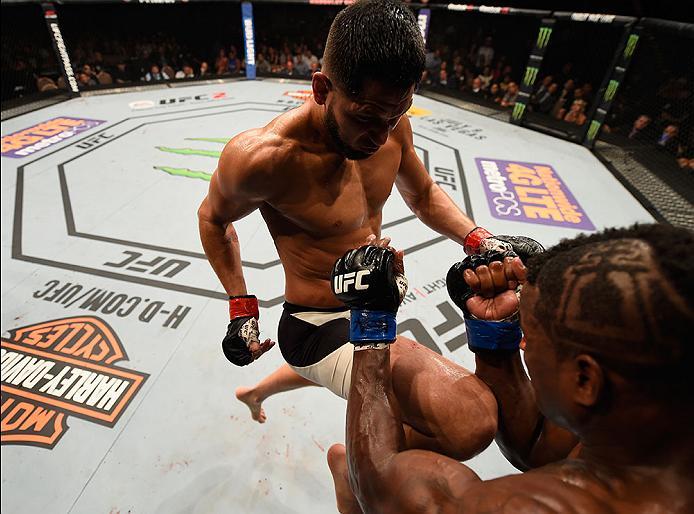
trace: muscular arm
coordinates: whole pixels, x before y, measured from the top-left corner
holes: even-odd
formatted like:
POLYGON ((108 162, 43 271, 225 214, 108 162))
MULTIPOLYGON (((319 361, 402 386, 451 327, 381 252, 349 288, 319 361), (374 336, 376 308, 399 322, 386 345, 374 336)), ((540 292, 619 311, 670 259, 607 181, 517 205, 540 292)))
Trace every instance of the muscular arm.
POLYGON ((520 350, 511 354, 504 352, 480 352, 476 354, 476 374, 493 391, 499 406, 499 422, 496 440, 505 456, 513 465, 522 470, 538 467, 567 457, 578 443, 578 439, 571 433, 545 419, 538 409, 530 382, 521 362, 520 350))
MULTIPOLYGON (((486 383, 495 395, 499 408, 499 419, 496 440, 507 459, 518 468, 523 470, 536 467, 565 458, 578 444, 577 438, 568 431, 546 420, 539 410, 531 383, 522 364, 520 350, 510 351, 493 351, 478 349, 476 353, 476 376, 486 383)), ((467 299, 466 306, 472 315, 480 319, 493 320, 507 318, 519 309, 519 299, 514 291, 506 289, 508 280, 525 282, 527 271, 518 258, 477 267, 474 272, 470 270, 465 271, 465 280, 470 287, 479 294, 467 299), (494 284, 501 286, 506 290, 499 293, 494 284)))
POLYGON ((241 135, 228 144, 211 179, 208 194, 199 207, 198 214, 200 238, 206 255, 210 263, 228 295, 233 296, 247 294, 245 281, 243 277, 238 237, 232 223, 250 213, 261 205, 267 192, 263 190, 263 180, 265 172, 263 165, 262 151, 250 149, 244 140, 247 136, 241 135))
POLYGON ((404 514, 426 512, 466 514, 519 513, 546 514, 569 511, 573 505, 572 501, 565 502, 556 492, 562 484, 553 475, 542 470, 521 475, 515 475, 484 482, 468 467, 453 459, 430 451, 405 449, 401 418, 392 389, 389 350, 355 351, 347 413, 347 452, 351 486, 365 513, 391 513, 404 514))
POLYGON ((409 512, 421 512, 424 507, 455 507, 465 489, 471 484, 478 483, 479 479, 473 471, 457 461, 430 451, 404 449, 404 436, 401 417, 392 388, 389 350, 368 350, 355 352, 352 373, 352 378, 347 410, 347 452, 350 477, 353 489, 365 512, 395 512, 405 514, 409 512))
POLYGON ((474 222, 464 214, 440 186, 434 182, 417 155, 414 146, 411 126, 408 118, 404 115, 398 126, 398 136, 402 142, 402 158, 396 181, 396 185, 407 205, 425 224, 434 230, 462 244, 466 235, 476 226, 474 222))

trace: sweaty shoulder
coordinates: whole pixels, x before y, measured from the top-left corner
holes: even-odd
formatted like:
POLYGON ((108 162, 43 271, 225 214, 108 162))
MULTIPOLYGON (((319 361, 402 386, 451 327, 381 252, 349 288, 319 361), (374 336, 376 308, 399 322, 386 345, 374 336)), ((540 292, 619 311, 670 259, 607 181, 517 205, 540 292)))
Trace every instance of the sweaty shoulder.
POLYGON ((591 487, 584 483, 573 483, 564 479, 559 473, 547 467, 520 474, 477 483, 465 492, 461 513, 468 514, 484 513, 489 514, 547 514, 554 513, 577 514, 613 514, 617 513, 602 491, 592 491, 591 487))
POLYGON ((282 125, 277 123, 280 117, 264 127, 250 130, 240 133, 228 142, 220 157, 217 170, 217 178, 218 184, 223 194, 229 190, 246 194, 266 197, 272 195, 272 189, 277 186, 283 170, 290 164, 299 147, 296 141, 282 133, 282 125))

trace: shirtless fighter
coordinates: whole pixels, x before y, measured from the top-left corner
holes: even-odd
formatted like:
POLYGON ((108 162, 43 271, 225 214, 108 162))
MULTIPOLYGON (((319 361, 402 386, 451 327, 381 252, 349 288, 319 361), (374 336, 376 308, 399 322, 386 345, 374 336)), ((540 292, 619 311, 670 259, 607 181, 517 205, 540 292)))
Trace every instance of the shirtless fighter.
MULTIPOLYGON (((258 386, 238 396, 250 406, 255 419, 265 420, 259 404, 268 395, 316 383, 345 398, 350 387, 353 346, 349 343, 350 311, 331 292, 330 272, 337 257, 361 243, 371 234, 380 235, 382 209, 395 184, 412 211, 427 225, 463 245, 469 254, 491 247, 512 247, 474 224, 433 181, 416 154, 407 113, 424 67, 424 45, 416 20, 408 8, 393 0, 368 0, 355 3, 339 13, 332 24, 325 48, 323 71, 312 75, 313 97, 302 106, 279 116, 263 128, 247 131, 233 138, 225 147, 199 212, 199 230, 205 253, 230 298, 230 323, 222 347, 227 358, 236 365, 247 365, 275 344, 268 339, 259 342, 258 305, 255 296, 249 295, 242 271, 239 242, 232 223, 259 208, 271 234, 284 267, 286 300, 278 331, 278 343, 288 365, 280 368, 258 386)), ((394 386, 402 407, 410 445, 431 448, 458 458, 468 458, 489 445, 496 431, 497 405, 488 388, 472 373, 411 340, 400 338, 392 351, 394 386), (450 398, 457 398, 466 408, 451 409, 450 398)))
MULTIPOLYGON (((663 225, 639 225, 567 240, 528 261, 527 269, 518 259, 496 252, 469 257, 448 272, 448 293, 465 314, 470 348, 476 352, 476 373, 494 392, 500 408, 497 440, 508 459, 526 473, 483 482, 465 465, 434 452, 406 449, 390 364, 393 351, 383 344, 355 353, 351 389, 348 402, 347 457, 351 490, 343 445, 332 446, 329 453, 339 465, 332 466, 341 512, 407 512, 633 514, 694 512, 694 371, 694 259, 694 235, 689 230, 663 225), (520 356, 521 324, 525 340, 525 358, 530 380, 524 371, 520 356), (516 284, 525 283, 518 298, 516 284)), ((392 297, 397 284, 382 273, 372 279, 390 286, 344 298, 355 309, 369 308, 375 296, 392 297)))

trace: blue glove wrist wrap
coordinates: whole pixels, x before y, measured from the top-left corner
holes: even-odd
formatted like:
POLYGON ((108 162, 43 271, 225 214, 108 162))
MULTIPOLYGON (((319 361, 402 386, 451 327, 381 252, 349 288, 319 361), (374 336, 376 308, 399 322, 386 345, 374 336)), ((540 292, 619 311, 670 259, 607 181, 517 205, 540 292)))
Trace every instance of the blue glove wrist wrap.
POLYGON ((357 345, 361 342, 381 341, 390 342, 396 340, 396 314, 392 312, 356 309, 352 309, 350 321, 350 342, 357 345))
POLYGON ((522 337, 522 333, 519 321, 490 321, 474 319, 465 317, 465 323, 469 347, 472 352, 479 350, 518 350, 522 337))

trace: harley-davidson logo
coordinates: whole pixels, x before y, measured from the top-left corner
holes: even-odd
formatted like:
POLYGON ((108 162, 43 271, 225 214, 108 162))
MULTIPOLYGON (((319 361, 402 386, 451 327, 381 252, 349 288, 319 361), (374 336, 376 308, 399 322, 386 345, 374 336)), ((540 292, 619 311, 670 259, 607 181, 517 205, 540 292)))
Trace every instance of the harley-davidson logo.
POLYGON ((112 428, 150 375, 116 366, 113 363, 129 359, 118 337, 106 322, 94 315, 59 319, 9 330, 10 338, 1 337, 1 390, 0 440, 1 444, 19 444, 53 448, 68 429, 66 416, 73 415, 112 428))

